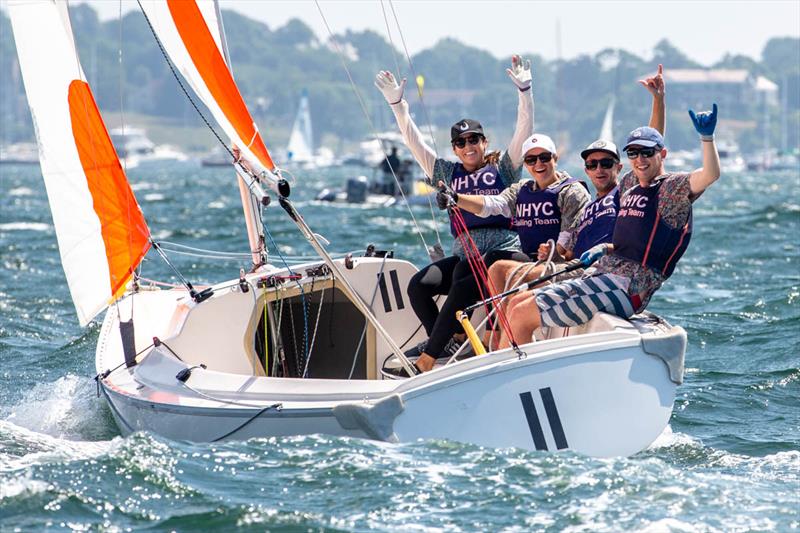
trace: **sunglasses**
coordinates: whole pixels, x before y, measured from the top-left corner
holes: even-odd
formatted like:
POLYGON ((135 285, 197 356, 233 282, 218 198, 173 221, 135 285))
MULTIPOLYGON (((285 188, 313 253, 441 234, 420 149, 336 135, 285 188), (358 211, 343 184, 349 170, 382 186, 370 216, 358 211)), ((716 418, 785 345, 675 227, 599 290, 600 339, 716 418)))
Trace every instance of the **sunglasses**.
POLYGON ((604 159, 587 161, 585 163, 585 168, 589 170, 595 170, 599 166, 603 169, 610 169, 614 167, 617 163, 616 159, 608 158, 602 158, 604 159))
POLYGON ((484 137, 480 135, 476 134, 472 134, 467 137, 460 137, 453 141, 452 142, 453 146, 460 148, 464 148, 468 142, 471 145, 476 145, 484 139, 484 137))
POLYGON ((536 155, 529 155, 524 158, 524 163, 529 166, 532 166, 536 164, 537 160, 543 163, 549 163, 554 155, 548 152, 546 152, 536 155))
POLYGON ((628 158, 632 160, 636 159, 640 155, 646 158, 652 157, 655 153, 659 151, 657 147, 650 147, 648 148, 637 149, 627 150, 626 153, 628 158))

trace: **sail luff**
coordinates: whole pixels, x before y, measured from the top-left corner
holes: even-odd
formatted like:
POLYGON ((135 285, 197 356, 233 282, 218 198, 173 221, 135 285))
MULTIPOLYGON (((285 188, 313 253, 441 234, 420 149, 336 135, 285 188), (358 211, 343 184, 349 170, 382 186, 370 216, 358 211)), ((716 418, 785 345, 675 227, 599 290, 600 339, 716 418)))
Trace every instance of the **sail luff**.
POLYGON ((256 165, 256 172, 267 171, 266 178, 274 189, 277 181, 272 173, 274 164, 259 131, 246 106, 225 60, 218 32, 210 29, 219 27, 213 2, 196 2, 192 0, 142 0, 140 4, 159 40, 175 66, 209 110, 218 124, 241 150, 244 157, 256 165))
POLYGON ((50 205, 64 271, 80 323, 85 325, 123 292, 135 269, 149 248, 149 230, 125 176, 80 64, 65 3, 45 0, 9 3, 9 11, 21 70, 38 142, 41 168, 50 205))

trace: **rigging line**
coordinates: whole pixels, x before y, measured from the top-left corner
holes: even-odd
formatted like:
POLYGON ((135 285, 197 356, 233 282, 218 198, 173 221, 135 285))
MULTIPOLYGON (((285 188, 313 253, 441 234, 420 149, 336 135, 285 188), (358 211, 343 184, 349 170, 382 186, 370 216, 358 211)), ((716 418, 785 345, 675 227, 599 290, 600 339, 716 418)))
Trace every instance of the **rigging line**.
POLYGON ((314 346, 318 330, 324 299, 326 289, 324 287, 320 292, 320 300, 318 303, 318 310, 313 333, 309 346, 304 368, 303 377, 305 379, 308 375, 308 370, 312 353, 314 346))
POLYGON ((150 239, 150 243, 157 252, 178 277, 184 286, 186 286, 191 292, 195 291, 193 287, 180 272, 171 262, 164 251, 161 248, 157 241, 150 239))
MULTIPOLYGON (((370 117, 365 103, 355 84, 354 80, 351 73, 346 64, 345 57, 339 46, 337 41, 319 4, 319 0, 315 0, 316 5, 325 26, 329 34, 332 43, 349 80, 351 87, 355 94, 366 119, 370 129, 374 137, 378 138, 377 131, 370 117)), ((425 250, 427 251, 428 247, 423 234, 419 226, 396 174, 391 164, 388 164, 388 155, 383 148, 383 144, 381 142, 381 149, 400 193, 425 250)))
POLYGON ((167 248, 163 249, 171 254, 203 258, 222 261, 240 261, 245 258, 250 256, 252 254, 248 254, 244 257, 236 257, 221 255, 207 254, 190 252, 175 250, 171 250, 167 248))
POLYGON ((398 75, 398 79, 402 78, 400 66, 397 56, 396 49, 392 38, 392 34, 390 28, 383 0, 380 0, 380 3, 384 20, 386 26, 387 34, 389 39, 392 52, 392 56, 395 63, 396 69, 398 75))
MULTIPOLYGON (((308 321, 307 310, 308 304, 306 300, 305 291, 298 278, 295 282, 299 290, 300 290, 304 324, 304 348, 307 354, 307 341, 308 321)), ((283 257, 270 231, 262 222, 266 234, 269 238, 272 245, 278 254, 287 270, 291 274, 295 273, 283 257)), ((295 344, 295 354, 297 359, 296 341, 294 338, 294 322, 292 310, 292 306, 290 304, 290 313, 292 313, 293 340, 295 344)), ((298 364, 298 372, 301 365, 298 364)))
POLYGON ((388 0, 403 46, 409 66, 410 71, 418 90, 418 94, 425 118, 433 144, 434 151, 438 159, 439 155, 436 143, 436 140, 434 135, 432 123, 425 104, 422 93, 417 83, 416 84, 417 76, 404 37, 401 26, 394 7, 392 0, 388 0))
MULTIPOLYGON (((198 115, 219 142, 229 154, 234 162, 236 159, 230 147, 226 144, 201 111, 185 87, 177 73, 154 29, 141 3, 141 0, 136 0, 139 6, 141 11, 165 61, 169 67, 176 81, 184 94, 194 108, 198 115)), ((251 174, 244 166, 240 164, 243 170, 249 174, 251 174)))
POLYGON ((177 248, 198 252, 203 252, 221 256, 240 257, 248 257, 252 254, 243 252, 226 252, 200 248, 193 247, 186 245, 181 244, 168 241, 159 241, 159 243, 164 249, 164 245, 166 245, 177 248))
MULTIPOLYGON (((411 74, 415 84, 423 111, 436 158, 440 158, 432 123, 428 114, 424 101, 422 91, 417 82, 417 76, 406 45, 400 24, 391 0, 389 0, 396 26, 401 38, 411 74)), ((428 203, 431 219, 434 225, 437 241, 441 247, 442 242, 438 227, 437 218, 433 208, 433 202, 429 194, 428 199, 428 203)), ((387 20, 387 32, 392 45, 393 57, 395 51, 387 20)), ((431 186, 437 187, 437 183, 433 183, 433 176, 430 176, 431 186)), ((400 69, 398 65, 398 76, 400 73, 400 69)), ((383 10, 383 1, 381 0, 381 5, 383 10)), ((397 63, 396 57, 395 62, 397 63)))

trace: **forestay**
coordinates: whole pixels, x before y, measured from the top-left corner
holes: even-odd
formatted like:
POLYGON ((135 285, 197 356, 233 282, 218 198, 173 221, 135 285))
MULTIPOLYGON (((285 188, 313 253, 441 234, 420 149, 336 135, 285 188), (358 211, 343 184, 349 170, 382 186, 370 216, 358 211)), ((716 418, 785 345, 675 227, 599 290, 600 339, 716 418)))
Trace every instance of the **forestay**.
POLYGON ((49 0, 9 1, 9 11, 24 83, 38 142, 40 163, 51 209, 63 267, 80 323, 84 325, 123 293, 135 269, 149 248, 149 230, 129 185, 80 64, 72 34, 66 3, 49 0))
POLYGON ((258 173, 268 170, 265 177, 272 187, 276 186, 277 180, 273 174, 274 164, 241 95, 225 60, 219 22, 213 1, 159 0, 142 0, 140 4, 158 38, 175 66, 209 110, 218 124, 235 145, 241 149, 243 157, 252 163, 258 173))

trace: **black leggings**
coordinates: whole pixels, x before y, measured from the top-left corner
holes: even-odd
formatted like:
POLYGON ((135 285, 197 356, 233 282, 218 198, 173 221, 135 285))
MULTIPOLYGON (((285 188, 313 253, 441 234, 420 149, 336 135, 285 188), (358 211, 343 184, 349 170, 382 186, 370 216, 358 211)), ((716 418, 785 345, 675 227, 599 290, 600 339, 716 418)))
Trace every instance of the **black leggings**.
MULTIPOLYGON (((407 291, 412 308, 420 320, 429 337, 425 352, 436 358, 440 357, 445 346, 454 333, 464 332, 455 317, 455 313, 480 300, 480 292, 467 260, 453 255, 426 266, 411 278, 407 291), (435 295, 448 295, 440 311, 434 299, 435 295)), ((493 250, 483 256, 487 268, 496 261, 506 259, 521 261, 530 261, 529 257, 521 252, 493 250)), ((489 296, 485 288, 484 293, 489 296)))

